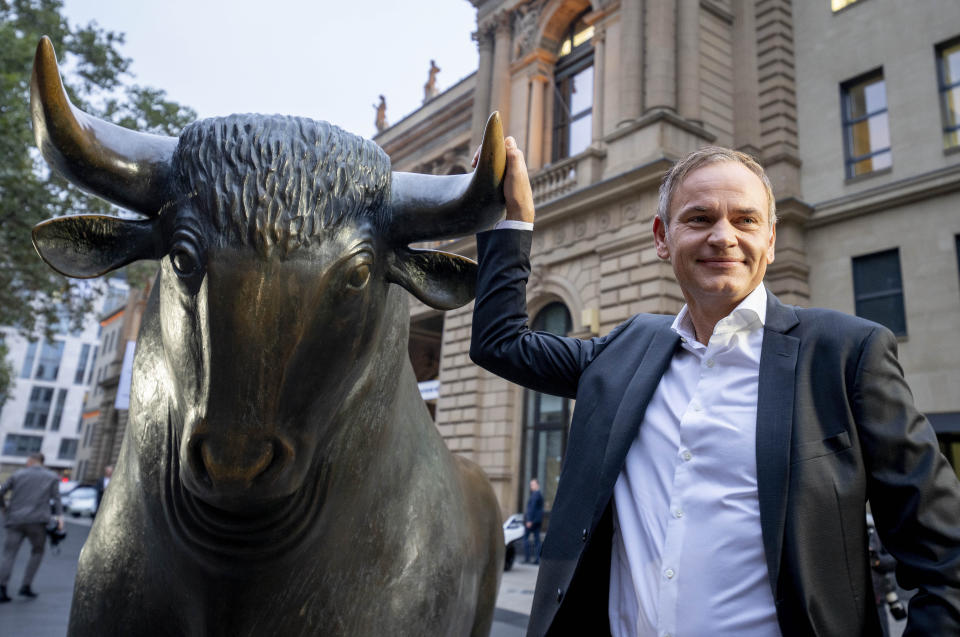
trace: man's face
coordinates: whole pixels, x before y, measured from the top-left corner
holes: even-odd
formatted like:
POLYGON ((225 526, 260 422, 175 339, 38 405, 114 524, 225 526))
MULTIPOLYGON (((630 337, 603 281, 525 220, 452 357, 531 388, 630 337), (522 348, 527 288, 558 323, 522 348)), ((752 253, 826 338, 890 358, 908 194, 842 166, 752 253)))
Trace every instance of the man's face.
POLYGON ((775 229, 769 223, 769 208, 765 189, 760 179, 741 163, 723 161, 702 166, 689 173, 674 193, 669 212, 669 228, 665 228, 657 216, 653 227, 657 252, 660 258, 669 259, 688 305, 707 314, 725 316, 761 282, 768 264, 774 261, 775 229))
POLYGON ((531 491, 538 491, 539 489, 539 485, 538 481, 534 479, 530 481, 530 487, 531 491))

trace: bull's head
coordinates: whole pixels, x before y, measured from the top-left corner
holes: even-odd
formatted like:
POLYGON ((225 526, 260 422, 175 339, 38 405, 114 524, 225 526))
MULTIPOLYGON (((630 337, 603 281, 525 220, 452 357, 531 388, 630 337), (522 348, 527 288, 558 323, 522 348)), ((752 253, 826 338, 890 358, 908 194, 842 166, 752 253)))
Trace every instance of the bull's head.
POLYGON ((164 379, 152 381, 169 387, 170 418, 179 437, 180 476, 185 487, 208 503, 228 509, 278 499, 297 491, 313 464, 317 449, 335 443, 327 438, 347 435, 334 426, 372 385, 398 375, 397 361, 405 355, 406 303, 396 283, 430 306, 448 310, 472 299, 476 264, 458 255, 409 248, 411 242, 461 236, 490 226, 502 212, 501 186, 505 160, 499 116, 490 117, 475 173, 443 177, 390 172, 389 159, 377 145, 322 122, 286 117, 235 116, 195 122, 176 139, 138 133, 103 122, 73 107, 64 92, 51 43, 45 37, 38 46, 32 81, 31 106, 37 142, 48 162, 74 184, 146 218, 141 220, 85 215, 51 219, 34 228, 33 241, 41 257, 55 270, 72 277, 96 277, 138 259, 161 259, 157 292, 164 379))

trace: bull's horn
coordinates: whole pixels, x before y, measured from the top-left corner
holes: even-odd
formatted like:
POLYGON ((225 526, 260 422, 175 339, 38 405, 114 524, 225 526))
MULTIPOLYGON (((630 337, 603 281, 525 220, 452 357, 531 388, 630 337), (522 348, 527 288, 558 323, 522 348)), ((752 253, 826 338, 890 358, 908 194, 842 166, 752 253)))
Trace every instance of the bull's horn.
POLYGON ((436 240, 467 235, 492 226, 502 215, 504 203, 502 187, 506 161, 501 120, 498 112, 494 112, 487 122, 476 168, 472 174, 441 176, 393 172, 391 191, 392 216, 390 224, 389 240, 397 245, 423 240, 436 240))
POLYGON ((31 111, 36 142, 47 162, 69 181, 93 194, 125 208, 155 217, 167 196, 170 162, 178 139, 132 131, 95 118, 74 107, 66 94, 60 76, 52 43, 45 35, 37 47, 31 81, 31 111))

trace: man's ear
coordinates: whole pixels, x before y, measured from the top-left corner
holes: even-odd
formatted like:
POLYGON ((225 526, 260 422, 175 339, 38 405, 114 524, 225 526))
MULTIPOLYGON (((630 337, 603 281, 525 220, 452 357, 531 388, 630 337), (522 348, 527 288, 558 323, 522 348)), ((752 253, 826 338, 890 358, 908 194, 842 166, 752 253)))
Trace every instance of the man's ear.
POLYGON ((477 265, 473 260, 458 255, 440 251, 405 248, 396 248, 387 273, 388 280, 402 286, 422 302, 436 309, 448 310, 463 306, 475 297, 477 265))
POLYGON ((669 260, 670 256, 669 249, 666 240, 666 228, 659 215, 655 215, 653 221, 652 227, 655 243, 657 255, 660 259, 669 260))
POLYGON ((102 275, 137 260, 146 259, 159 259, 166 253, 159 217, 146 220, 128 220, 106 215, 76 215, 55 218, 40 223, 33 228, 32 237, 35 248, 40 256, 51 268, 64 275, 77 278, 90 278, 102 275))
POLYGON ((771 227, 771 233, 770 242, 767 251, 767 263, 773 263, 775 256, 776 225, 774 223, 771 227))

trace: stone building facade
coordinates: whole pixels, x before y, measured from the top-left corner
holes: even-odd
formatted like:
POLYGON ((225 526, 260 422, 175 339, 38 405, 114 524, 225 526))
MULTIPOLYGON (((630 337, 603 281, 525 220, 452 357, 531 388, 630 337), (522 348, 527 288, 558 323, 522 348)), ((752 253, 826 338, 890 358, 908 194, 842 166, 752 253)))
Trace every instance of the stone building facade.
POLYGON ((132 361, 136 341, 151 286, 148 282, 145 289, 131 288, 124 302, 102 316, 100 321, 101 329, 100 355, 93 371, 94 379, 83 410, 81 430, 84 434, 80 439, 76 462, 75 479, 81 482, 91 483, 103 476, 105 467, 116 463, 127 426, 130 375, 132 371, 132 361))
MULTIPOLYGON (((534 326, 583 338, 604 334, 635 312, 675 313, 684 304, 669 265, 656 258, 651 231, 660 177, 676 158, 708 143, 734 147, 755 155, 767 169, 778 201, 777 255, 766 276, 767 287, 787 303, 831 307, 887 320, 871 301, 870 275, 855 299, 853 269, 873 262, 851 260, 899 246, 908 332, 902 336, 901 359, 920 406, 941 429, 946 451, 958 449, 950 433, 960 415, 960 345, 953 336, 960 327, 957 251, 960 247, 960 153, 941 139, 960 92, 937 80, 935 57, 949 55, 952 38, 960 37, 960 5, 950 0, 932 0, 905 11, 893 0, 809 0, 471 0, 477 10, 478 71, 374 138, 390 154, 394 169, 447 175, 467 170, 489 113, 497 109, 528 160, 537 208, 528 308, 534 326), (892 166, 881 156, 846 177, 874 120, 843 118, 845 82, 879 68, 888 75, 892 166)), ((539 477, 549 510, 565 448, 571 402, 525 390, 475 367, 468 357, 472 305, 442 314, 412 301, 411 354, 415 361, 438 360, 431 368, 417 363, 418 380, 440 379, 436 424, 452 450, 477 460, 492 479, 505 515, 522 509, 527 479, 539 477)), ((443 248, 474 257, 475 241, 469 236, 443 248)))

